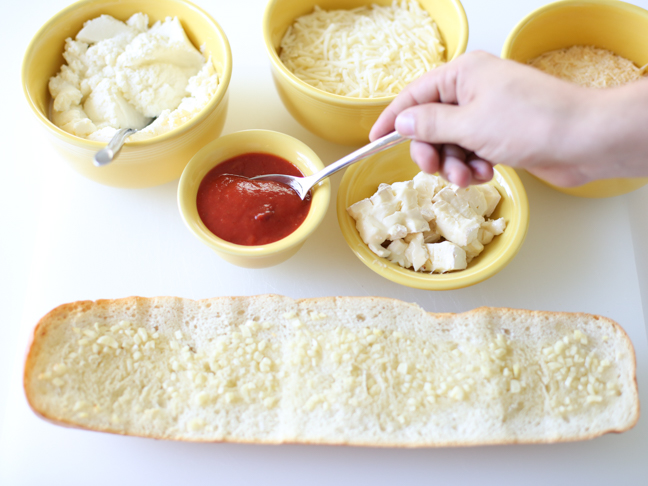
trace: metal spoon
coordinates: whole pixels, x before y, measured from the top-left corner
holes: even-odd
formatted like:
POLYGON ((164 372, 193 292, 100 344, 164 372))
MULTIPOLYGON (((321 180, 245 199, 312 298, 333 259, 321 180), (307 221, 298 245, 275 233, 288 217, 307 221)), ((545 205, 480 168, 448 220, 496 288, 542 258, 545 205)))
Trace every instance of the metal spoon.
POLYGON ((129 136, 145 128, 155 121, 157 117, 153 117, 145 126, 140 129, 127 128, 119 129, 108 143, 106 147, 97 152, 94 157, 94 165, 100 167, 108 164, 113 161, 118 154, 129 136))
POLYGON ((137 132, 138 130, 130 128, 124 128, 117 131, 106 147, 97 152, 94 157, 94 165, 98 167, 106 165, 113 161, 129 136, 137 132))
POLYGON ((287 185, 295 191, 299 196, 303 200, 312 188, 314 186, 322 180, 354 163, 372 155, 387 149, 409 139, 400 136, 397 132, 393 132, 357 150, 318 172, 309 176, 303 177, 296 177, 288 175, 278 174, 274 174, 262 175, 251 178, 251 180, 280 182, 287 185))

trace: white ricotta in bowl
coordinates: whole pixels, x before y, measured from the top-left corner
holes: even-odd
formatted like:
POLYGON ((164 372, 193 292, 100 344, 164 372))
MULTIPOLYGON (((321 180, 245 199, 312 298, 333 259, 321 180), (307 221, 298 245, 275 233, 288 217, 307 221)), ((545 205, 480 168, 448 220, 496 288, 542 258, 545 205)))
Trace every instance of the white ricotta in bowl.
POLYGON ((147 14, 136 13, 124 23, 106 14, 88 21, 74 39, 68 37, 63 55, 66 61, 58 74, 50 79, 49 86, 53 101, 51 117, 53 122, 68 133, 94 141, 109 141, 119 128, 144 129, 130 137, 131 141, 144 140, 169 131, 188 121, 206 105, 216 92, 219 80, 211 60, 193 46, 187 37, 178 19, 169 17, 163 22, 158 21, 149 30, 147 14))

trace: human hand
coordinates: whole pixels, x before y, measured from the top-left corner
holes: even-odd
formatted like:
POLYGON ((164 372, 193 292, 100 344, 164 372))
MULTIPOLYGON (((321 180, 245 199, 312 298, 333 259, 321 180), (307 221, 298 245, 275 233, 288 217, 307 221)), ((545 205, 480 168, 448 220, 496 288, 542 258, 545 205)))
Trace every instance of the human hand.
MULTIPOLYGON (((530 67, 481 52, 471 52, 429 72, 406 87, 384 111, 371 129, 370 139, 374 140, 396 128, 401 135, 411 138, 411 156, 423 171, 433 173, 438 171, 449 181, 461 186, 488 181, 493 175, 492 165, 500 164, 523 168, 555 185, 574 186, 599 178, 624 176, 622 168, 615 168, 610 159, 625 150, 633 153, 628 155, 645 158, 637 138, 633 146, 618 147, 627 137, 618 123, 631 130, 623 120, 632 105, 642 105, 622 88, 599 90, 581 87, 555 78, 530 67), (617 129, 610 128, 610 120, 617 129)), ((647 92, 648 83, 643 83, 643 93, 647 92)))

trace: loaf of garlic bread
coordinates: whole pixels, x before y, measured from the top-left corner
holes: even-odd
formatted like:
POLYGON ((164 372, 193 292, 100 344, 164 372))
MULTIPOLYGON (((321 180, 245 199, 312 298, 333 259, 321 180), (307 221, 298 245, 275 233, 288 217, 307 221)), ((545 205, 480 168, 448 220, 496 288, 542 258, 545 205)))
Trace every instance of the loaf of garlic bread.
POLYGON ((541 312, 500 308, 481 308, 461 314, 429 314, 416 305, 386 298, 342 297, 295 300, 277 294, 248 297, 223 297, 196 301, 170 297, 85 301, 61 305, 45 316, 37 325, 25 366, 24 385, 28 402, 37 414, 55 423, 112 433, 173 440, 266 443, 309 443, 415 447, 572 441, 628 430, 639 418, 634 349, 622 327, 607 318, 585 314, 541 312))

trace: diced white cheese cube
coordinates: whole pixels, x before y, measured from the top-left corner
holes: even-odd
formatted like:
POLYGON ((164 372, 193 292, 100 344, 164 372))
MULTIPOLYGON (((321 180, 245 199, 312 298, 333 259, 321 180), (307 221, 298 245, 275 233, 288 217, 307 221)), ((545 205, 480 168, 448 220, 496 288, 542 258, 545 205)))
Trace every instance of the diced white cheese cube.
POLYGON ((428 251, 429 259, 425 268, 432 272, 442 273, 453 270, 461 270, 467 268, 466 253, 463 249, 448 241, 425 245, 428 251))
POLYGON ((401 240, 396 240, 391 242, 387 248, 390 252, 390 254, 387 258, 391 261, 405 268, 409 268, 411 266, 411 262, 407 258, 405 254, 408 248, 409 244, 401 240))
POLYGON ((386 226, 380 221, 375 218, 372 214, 367 214, 364 201, 367 201, 370 206, 371 204, 369 200, 363 200, 353 205, 347 209, 349 213, 356 221, 356 227, 362 239, 366 244, 371 245, 380 246, 387 238, 388 231, 386 226))
POLYGON ((407 249, 405 252, 405 256, 416 272, 425 264, 429 257, 428 252, 424 244, 422 233, 417 233, 412 236, 407 249))
POLYGON ((489 217, 493 212, 501 199, 501 196, 498 191, 495 187, 489 184, 483 184, 474 187, 479 190, 483 193, 487 203, 487 208, 483 215, 485 217, 489 217))
POLYGON ((432 206, 435 213, 435 221, 437 230, 443 237, 459 246, 466 246, 476 239, 482 222, 477 219, 468 219, 461 215, 458 210, 444 200, 439 200, 432 206))
POLYGON ((424 243, 435 243, 441 240, 441 235, 434 229, 429 230, 431 231, 426 231, 422 233, 424 238, 424 243))
POLYGON ((470 261, 481 253, 484 245, 503 232, 506 225, 503 218, 485 221, 482 214, 491 214, 501 197, 493 186, 472 186, 466 190, 454 185, 449 185, 438 176, 420 173, 411 181, 380 185, 377 192, 370 198, 361 201, 348 208, 348 212, 356 221, 356 226, 363 240, 376 255, 387 259, 405 268, 441 273, 449 271, 465 269, 470 261), (385 242, 389 242, 389 246, 384 247, 385 242))
POLYGON ((419 172, 413 179, 414 187, 419 195, 419 199, 423 198, 430 200, 434 197, 436 193, 440 190, 447 184, 441 177, 423 172, 419 172))
POLYGON ((363 217, 371 214, 373 210, 373 205, 370 199, 364 199, 357 202, 347 208, 347 211, 352 218, 357 221, 359 219, 363 217))
POLYGON ((468 245, 461 248, 466 252, 466 259, 468 263, 482 252, 485 246, 480 242, 478 238, 477 238, 468 245))
POLYGON ((461 188, 457 187, 455 190, 456 195, 467 202, 473 211, 480 216, 483 216, 488 209, 488 204, 483 192, 478 186, 470 186, 466 188, 461 188))
POLYGON ((506 223, 503 217, 495 220, 491 219, 484 222, 481 227, 486 230, 494 234, 494 235, 498 235, 502 234, 506 227, 506 223))
POLYGON ((403 211, 405 215, 405 219, 404 224, 407 228, 409 233, 413 233, 427 231, 430 229, 428 222, 423 218, 419 209, 415 207, 414 209, 403 211))
POLYGON ((475 212, 467 201, 458 196, 452 186, 447 186, 437 193, 433 200, 435 203, 439 201, 445 201, 456 209, 464 218, 477 221, 481 224, 484 220, 484 218, 475 212))
POLYGON ((478 233, 478 235, 477 239, 482 245, 486 245, 490 243, 492 240, 494 236, 491 232, 481 227, 478 233))
POLYGON ((423 218, 424 219, 429 222, 435 218, 433 208, 432 210, 433 203, 431 199, 427 199, 423 200, 420 197, 418 201, 419 205, 419 209, 423 218))
POLYGON ((386 184, 380 184, 378 190, 370 199, 373 206, 372 214, 379 220, 381 220, 399 210, 401 205, 399 201, 395 197, 390 185, 386 184))
POLYGON ((428 231, 430 227, 427 221, 426 222, 417 208, 405 211, 398 211, 391 215, 383 219, 383 224, 389 229, 396 225, 401 225, 406 227, 408 233, 428 231))
POLYGON ((392 240, 401 239, 407 236, 408 232, 407 228, 403 225, 399 224, 395 224, 387 228, 388 234, 388 238, 386 239, 392 240))
POLYGON ((368 246, 371 251, 377 255, 382 258, 389 258, 391 253, 390 250, 387 249, 380 245, 369 243, 368 246))
POLYGON ((401 203, 401 210, 406 211, 414 209, 418 209, 418 192, 414 189, 414 185, 413 181, 407 181, 405 182, 397 182, 392 184, 391 187, 394 193, 394 197, 401 203))

